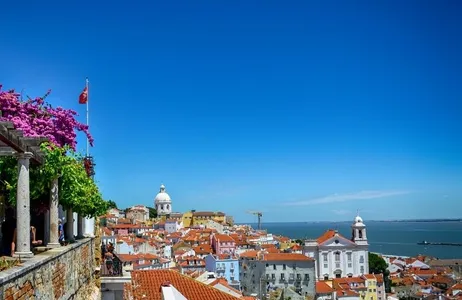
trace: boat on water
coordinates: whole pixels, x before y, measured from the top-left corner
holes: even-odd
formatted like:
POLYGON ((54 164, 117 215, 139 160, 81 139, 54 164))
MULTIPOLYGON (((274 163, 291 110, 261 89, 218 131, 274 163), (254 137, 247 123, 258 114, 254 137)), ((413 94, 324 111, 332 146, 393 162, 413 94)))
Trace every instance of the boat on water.
POLYGON ((421 245, 429 245, 430 243, 426 241, 421 241, 423 242, 419 242, 416 244, 421 245))
POLYGON ((437 243, 433 242, 424 241, 416 243, 419 245, 429 245, 446 246, 462 246, 462 243, 443 243, 439 242, 437 243))

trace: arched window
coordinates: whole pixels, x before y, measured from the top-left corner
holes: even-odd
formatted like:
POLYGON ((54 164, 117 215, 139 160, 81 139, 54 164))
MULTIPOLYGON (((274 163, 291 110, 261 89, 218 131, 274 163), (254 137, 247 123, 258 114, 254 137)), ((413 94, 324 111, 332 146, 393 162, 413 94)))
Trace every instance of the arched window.
POLYGON ((359 237, 361 240, 362 236, 362 232, 361 228, 358 232, 359 237))

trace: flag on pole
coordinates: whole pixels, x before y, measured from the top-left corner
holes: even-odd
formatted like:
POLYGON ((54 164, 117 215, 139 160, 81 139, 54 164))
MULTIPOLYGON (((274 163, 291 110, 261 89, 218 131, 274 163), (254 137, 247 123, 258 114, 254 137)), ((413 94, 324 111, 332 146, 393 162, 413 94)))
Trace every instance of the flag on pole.
POLYGON ((86 86, 83 90, 79 97, 79 104, 86 104, 88 100, 88 87, 86 86))

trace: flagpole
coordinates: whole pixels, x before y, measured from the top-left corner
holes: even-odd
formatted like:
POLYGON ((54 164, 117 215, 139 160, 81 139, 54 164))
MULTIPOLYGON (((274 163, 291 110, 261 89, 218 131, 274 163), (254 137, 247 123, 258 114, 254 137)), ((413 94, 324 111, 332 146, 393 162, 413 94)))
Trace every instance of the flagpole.
MULTIPOLYGON (((86 81, 87 98, 86 105, 86 125, 89 126, 89 88, 89 81, 87 76, 86 81)), ((86 155, 88 158, 89 154, 89 139, 87 136, 86 147, 86 155)))

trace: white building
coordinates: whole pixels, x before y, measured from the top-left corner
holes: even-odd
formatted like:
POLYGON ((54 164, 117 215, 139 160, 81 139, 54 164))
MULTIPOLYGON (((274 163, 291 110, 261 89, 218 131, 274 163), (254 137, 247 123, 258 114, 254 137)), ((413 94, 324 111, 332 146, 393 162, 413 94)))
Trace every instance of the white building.
POLYGON ((306 240, 303 252, 306 256, 316 259, 316 275, 318 280, 325 280, 333 278, 350 277, 356 277, 369 273, 368 258, 368 245, 366 231, 366 227, 360 215, 356 216, 352 225, 352 238, 350 239, 344 237, 335 230, 328 230, 322 236, 315 240, 306 240))
POLYGON ((156 195, 154 203, 157 211, 158 215, 164 215, 171 214, 172 210, 172 202, 170 197, 166 192, 165 186, 163 184, 160 186, 160 190, 158 194, 156 195))
POLYGON ((176 220, 169 219, 165 221, 165 230, 167 233, 171 233, 179 231, 182 227, 180 222, 176 220))
POLYGON ((315 297, 315 261, 301 254, 289 253, 267 253, 259 252, 256 258, 249 256, 241 256, 239 263, 240 279, 243 295, 251 295, 256 294, 260 296, 264 295, 275 289, 289 287, 293 288, 296 292, 303 296, 315 297))
POLYGON ((132 220, 137 221, 143 222, 148 220, 149 218, 149 210, 146 206, 142 205, 135 205, 137 206, 133 206, 127 211, 126 216, 127 218, 132 220))

